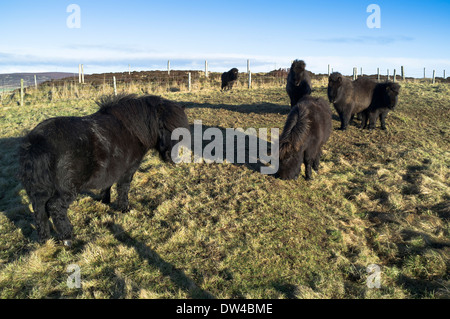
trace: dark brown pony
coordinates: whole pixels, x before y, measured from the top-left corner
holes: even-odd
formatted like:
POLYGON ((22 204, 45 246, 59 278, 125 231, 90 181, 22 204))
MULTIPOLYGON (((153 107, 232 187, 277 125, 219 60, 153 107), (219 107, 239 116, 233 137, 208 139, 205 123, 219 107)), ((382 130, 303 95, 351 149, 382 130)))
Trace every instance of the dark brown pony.
POLYGON ((286 90, 288 94, 290 99, 291 107, 295 106, 300 99, 305 96, 311 94, 311 80, 308 71, 305 69, 306 65, 303 60, 295 60, 292 64, 288 75, 287 80, 286 90))
POLYGON ((228 71, 223 73, 221 77, 222 82, 221 87, 222 90, 230 90, 234 87, 233 86, 237 80, 238 79, 239 71, 237 68, 232 68, 232 69, 228 71))
POLYGON ((171 140, 171 132, 178 127, 188 128, 188 120, 183 108, 173 102, 154 96, 137 97, 133 95, 103 98, 99 103, 100 109, 94 114, 83 117, 59 117, 46 120, 38 125, 25 137, 19 152, 20 160, 20 178, 32 203, 39 240, 44 241, 50 237, 50 217, 60 239, 67 245, 71 244, 73 228, 67 216, 67 210, 80 191, 92 189, 102 189, 102 202, 109 203, 111 186, 117 182, 118 208, 123 211, 129 210, 128 193, 134 173, 139 167, 142 159, 149 149, 157 149, 163 161, 171 161, 171 151, 176 142, 171 140))
POLYGON ((396 107, 398 103, 398 97, 400 90, 400 85, 396 83, 390 82, 386 82, 377 84, 374 91, 372 102, 368 108, 361 113, 362 120, 361 123, 361 128, 374 129, 376 124, 377 119, 379 118, 381 123, 381 129, 386 131, 386 125, 385 121, 388 113, 396 107), (369 124, 367 127, 367 122, 369 119, 369 124))
POLYGON ((332 127, 331 112, 329 105, 323 98, 314 98, 310 96, 306 96, 300 100, 296 106, 292 108, 288 116, 287 120, 280 138, 280 150, 279 154, 280 164, 277 176, 283 179, 296 179, 300 173, 302 164, 305 164, 305 177, 307 181, 312 178, 312 168, 318 172, 322 147, 326 142, 330 136, 332 127))
POLYGON ((372 101, 373 93, 377 83, 369 78, 361 77, 354 81, 344 77, 341 73, 335 72, 330 75, 328 87, 328 96, 329 100, 334 106, 339 116, 341 123, 340 130, 345 130, 355 114, 357 114, 368 108, 372 101))

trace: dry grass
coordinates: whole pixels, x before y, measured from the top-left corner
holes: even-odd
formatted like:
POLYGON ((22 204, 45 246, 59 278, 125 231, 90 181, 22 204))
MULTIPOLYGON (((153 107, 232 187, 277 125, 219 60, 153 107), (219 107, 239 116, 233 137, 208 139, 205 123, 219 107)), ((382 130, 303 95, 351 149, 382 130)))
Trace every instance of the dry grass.
MULTIPOLYGON (((164 164, 151 152, 145 159, 135 177, 130 194, 133 211, 124 214, 95 200, 97 194, 81 195, 68 211, 78 237, 75 247, 69 250, 52 241, 42 245, 37 244, 27 196, 15 177, 17 166, 16 150, 22 133, 48 117, 63 115, 84 115, 96 111, 92 95, 75 100, 32 103, 21 108, 9 106, 0 110, 0 298, 362 298, 450 298, 449 281, 450 239, 450 137, 448 124, 450 119, 450 88, 447 84, 403 83, 399 107, 387 117, 388 130, 361 131, 352 125, 347 132, 334 131, 325 148, 320 172, 313 181, 283 181, 262 175, 247 165, 217 164, 185 164, 174 166, 164 164), (368 289, 366 267, 374 262, 382 268, 382 289, 368 289), (82 289, 68 289, 66 268, 70 263, 81 266, 82 289)), ((282 128, 289 110, 287 95, 282 87, 248 90, 241 86, 229 93, 220 93, 217 89, 207 88, 193 92, 160 92, 163 96, 184 103, 191 123, 198 118, 207 126, 252 128, 269 127, 282 128)), ((326 97, 326 89, 323 83, 315 83, 313 95, 326 97)), ((131 91, 142 93, 145 88, 130 87, 131 91)), ((332 125, 339 127, 336 118, 332 125)))

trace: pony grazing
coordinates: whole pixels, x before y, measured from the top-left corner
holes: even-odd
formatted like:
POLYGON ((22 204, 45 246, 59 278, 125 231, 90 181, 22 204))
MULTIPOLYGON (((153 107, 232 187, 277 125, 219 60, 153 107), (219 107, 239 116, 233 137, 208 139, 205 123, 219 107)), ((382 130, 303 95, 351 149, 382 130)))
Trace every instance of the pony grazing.
POLYGON ((116 97, 105 97, 98 102, 100 109, 94 114, 82 117, 59 117, 46 120, 35 127, 24 139, 19 151, 20 168, 19 177, 32 203, 39 240, 44 241, 50 238, 50 227, 49 218, 51 218, 59 238, 69 247, 73 236, 73 228, 67 216, 68 207, 76 198, 77 194, 84 190, 95 189, 102 189, 102 202, 109 203, 111 186, 117 182, 118 208, 123 211, 129 210, 128 193, 132 179, 146 153, 151 149, 156 149, 164 161, 171 161, 171 151, 178 141, 171 141, 171 132, 178 127, 188 128, 188 120, 183 108, 175 103, 156 96, 120 95, 116 97))
POLYGON ((288 116, 287 120, 280 138, 280 149, 279 154, 280 164, 278 172, 276 176, 282 179, 296 179, 300 173, 302 164, 305 164, 305 176, 306 180, 312 179, 312 169, 318 172, 322 147, 326 142, 331 134, 332 126, 332 119, 330 107, 324 99, 320 98, 314 98, 310 96, 306 96, 300 100, 296 106, 292 108, 288 116))

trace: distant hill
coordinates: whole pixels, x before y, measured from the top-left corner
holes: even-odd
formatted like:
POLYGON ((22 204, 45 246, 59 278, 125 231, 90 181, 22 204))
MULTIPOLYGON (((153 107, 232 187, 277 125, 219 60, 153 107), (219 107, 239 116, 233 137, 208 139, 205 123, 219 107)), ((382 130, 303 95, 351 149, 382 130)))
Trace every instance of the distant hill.
POLYGON ((34 85, 35 83, 34 76, 36 75, 38 84, 48 81, 53 80, 57 80, 74 76, 74 73, 56 72, 47 72, 43 73, 18 73, 4 74, 0 74, 0 89, 7 89, 9 90, 19 88, 21 79, 23 79, 25 87, 34 85))

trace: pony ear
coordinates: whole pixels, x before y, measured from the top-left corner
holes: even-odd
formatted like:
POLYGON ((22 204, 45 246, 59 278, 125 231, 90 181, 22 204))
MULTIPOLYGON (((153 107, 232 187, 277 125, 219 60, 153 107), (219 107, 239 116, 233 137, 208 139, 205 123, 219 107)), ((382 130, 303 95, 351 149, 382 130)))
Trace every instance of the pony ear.
POLYGON ((340 75, 337 80, 339 83, 342 83, 342 78, 340 75))

